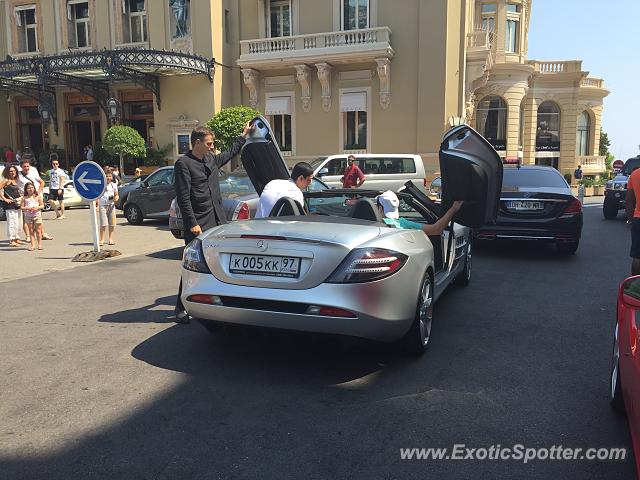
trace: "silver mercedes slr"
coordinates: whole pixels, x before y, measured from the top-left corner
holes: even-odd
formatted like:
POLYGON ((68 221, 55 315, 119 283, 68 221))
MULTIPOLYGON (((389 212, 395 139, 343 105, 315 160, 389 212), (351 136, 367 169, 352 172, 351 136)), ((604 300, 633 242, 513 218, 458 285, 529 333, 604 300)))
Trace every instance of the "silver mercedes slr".
MULTIPOLYGON (((441 210, 460 198, 466 202, 454 220, 440 236, 428 238, 421 230, 397 229, 385 225, 375 203, 375 196, 382 192, 359 189, 331 189, 304 193, 305 205, 301 206, 286 197, 277 202, 268 218, 225 224, 206 231, 185 248, 183 256, 183 301, 187 312, 212 331, 217 324, 230 324, 352 336, 386 342, 400 341, 407 352, 421 355, 429 342, 435 301, 451 283, 468 284, 471 278, 472 262, 471 228, 495 221, 502 178, 502 162, 492 147, 469 126, 460 126, 446 133, 440 152, 442 180, 442 205, 436 205, 409 181, 399 194, 401 216, 422 223, 435 223, 441 210)), ((288 178, 289 173, 266 119, 259 117, 253 121, 254 131, 242 150, 241 159, 258 193, 274 178, 288 178)))

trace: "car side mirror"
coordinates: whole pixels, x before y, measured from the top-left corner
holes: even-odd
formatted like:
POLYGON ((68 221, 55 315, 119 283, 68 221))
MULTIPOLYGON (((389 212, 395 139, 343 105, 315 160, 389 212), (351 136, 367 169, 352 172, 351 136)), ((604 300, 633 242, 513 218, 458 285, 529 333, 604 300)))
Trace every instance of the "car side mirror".
POLYGON ((619 303, 628 307, 635 309, 640 309, 640 276, 634 276, 626 279, 622 284, 619 293, 619 303))
POLYGON ((442 179, 441 177, 437 177, 430 183, 429 188, 429 192, 430 194, 438 197, 438 199, 441 195, 442 187, 442 179))
POLYGON ((319 170, 317 174, 318 177, 321 177, 328 174, 328 168, 324 167, 319 170))

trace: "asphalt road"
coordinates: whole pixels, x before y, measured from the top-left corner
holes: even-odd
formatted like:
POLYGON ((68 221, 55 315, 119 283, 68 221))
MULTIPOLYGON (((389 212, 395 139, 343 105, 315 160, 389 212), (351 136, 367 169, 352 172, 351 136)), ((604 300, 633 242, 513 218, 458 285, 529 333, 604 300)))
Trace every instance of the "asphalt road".
POLYGON ((586 208, 583 240, 576 256, 561 257, 548 247, 523 244, 489 245, 477 249, 471 286, 452 289, 436 304, 433 337, 427 355, 417 360, 406 359, 390 349, 359 343, 343 345, 333 340, 293 335, 234 337, 211 337, 200 325, 174 325, 169 318, 178 281, 179 249, 112 260, 81 268, 2 283, 0 327, 0 479, 50 479, 301 478, 310 479, 409 478, 630 479, 634 476, 633 459, 622 462, 574 461, 542 461, 400 460, 401 447, 449 447, 460 443, 472 448, 521 444, 527 447, 631 447, 626 421, 612 412, 608 404, 608 382, 617 284, 629 271, 629 233, 623 221, 603 221, 600 207, 586 208))

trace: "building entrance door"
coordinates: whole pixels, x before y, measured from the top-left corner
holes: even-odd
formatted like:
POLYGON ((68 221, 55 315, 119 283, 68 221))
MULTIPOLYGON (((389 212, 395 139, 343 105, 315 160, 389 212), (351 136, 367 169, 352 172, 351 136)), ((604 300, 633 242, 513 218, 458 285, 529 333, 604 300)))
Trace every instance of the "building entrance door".
POLYGON ((69 104, 69 119, 67 131, 68 135, 67 143, 68 147, 68 155, 70 162, 73 166, 86 159, 84 152, 87 145, 95 146, 95 144, 101 140, 100 129, 100 111, 98 105, 94 103, 77 105, 69 104))
POLYGON ((21 151, 28 146, 34 154, 34 162, 37 167, 41 168, 38 164, 39 157, 45 146, 44 137, 40 116, 37 106, 31 99, 25 99, 18 104, 18 121, 17 125, 18 129, 19 143, 18 147, 21 151))

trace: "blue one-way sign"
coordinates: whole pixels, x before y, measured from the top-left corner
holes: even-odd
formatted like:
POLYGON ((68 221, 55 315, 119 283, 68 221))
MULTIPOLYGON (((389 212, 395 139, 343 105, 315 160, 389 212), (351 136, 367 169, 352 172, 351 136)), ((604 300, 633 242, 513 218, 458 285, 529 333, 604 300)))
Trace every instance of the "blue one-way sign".
POLYGON ((97 163, 90 161, 84 161, 77 165, 74 171, 73 180, 74 186, 79 195, 86 200, 93 201, 101 197, 106 187, 106 178, 103 170, 97 163))

